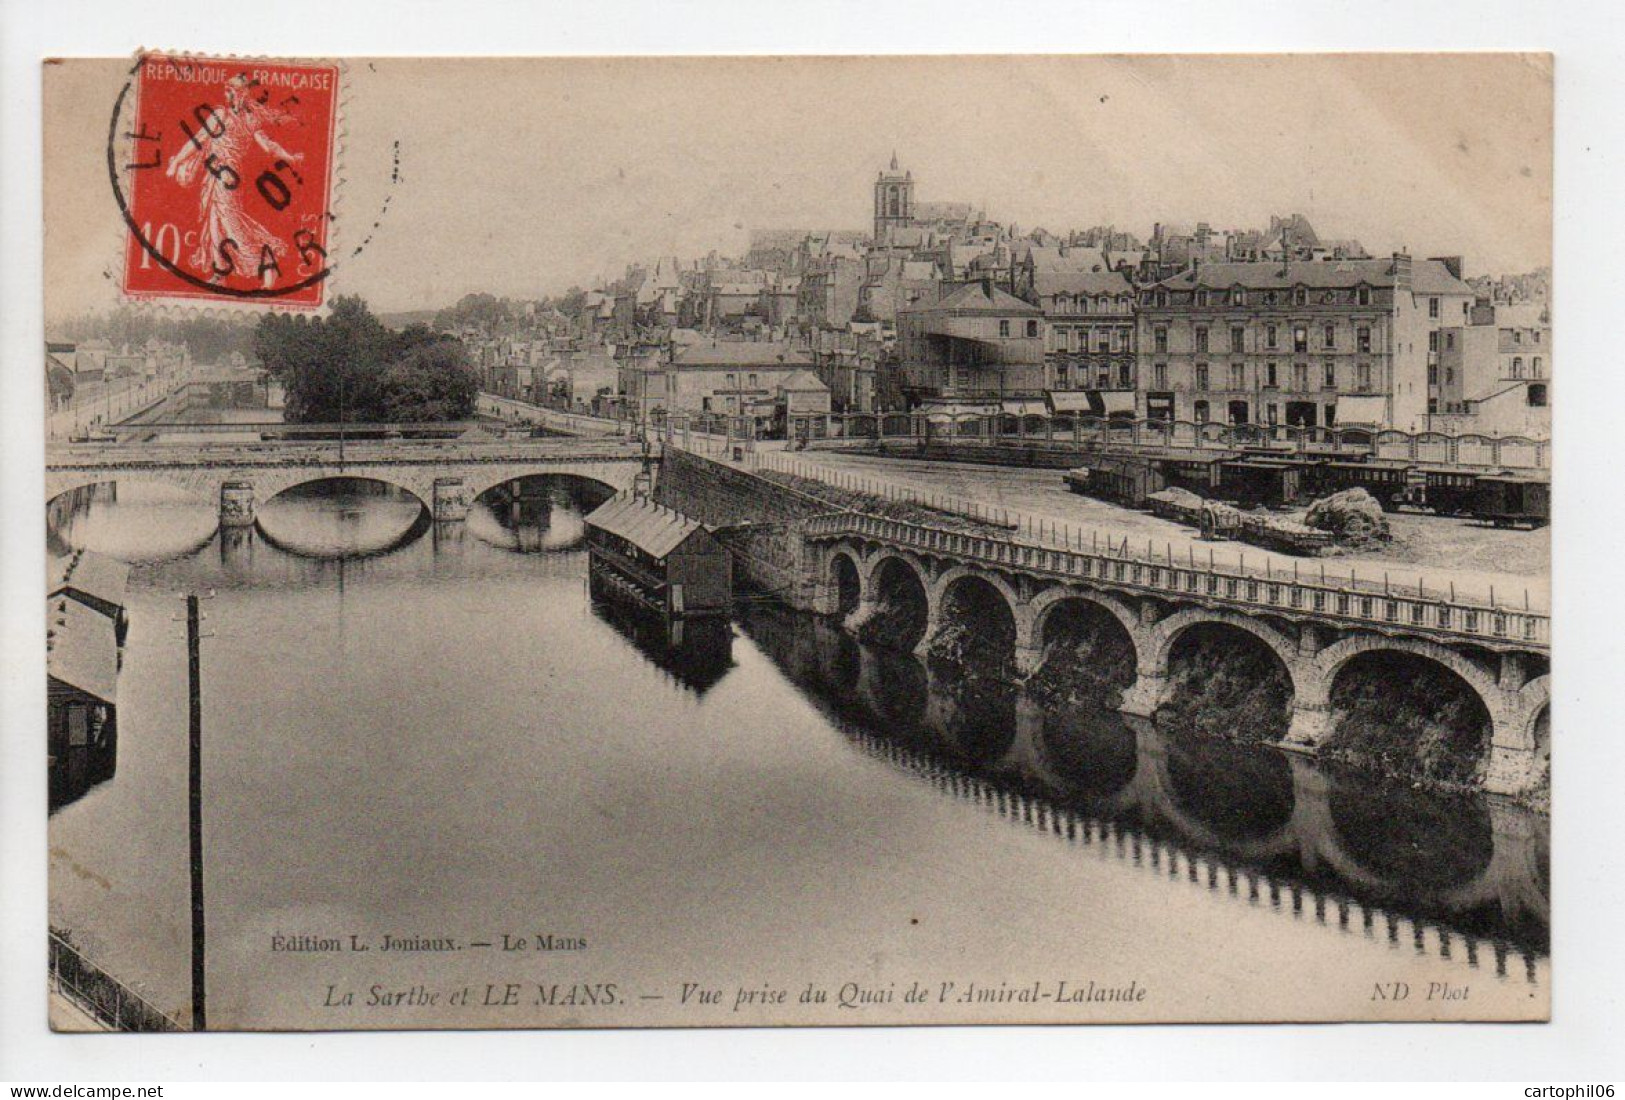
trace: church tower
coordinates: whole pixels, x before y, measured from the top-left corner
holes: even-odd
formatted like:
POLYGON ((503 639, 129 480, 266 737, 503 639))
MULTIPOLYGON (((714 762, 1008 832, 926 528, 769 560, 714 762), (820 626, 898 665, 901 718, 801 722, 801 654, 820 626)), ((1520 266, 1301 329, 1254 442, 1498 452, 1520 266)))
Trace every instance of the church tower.
POLYGON ((895 151, 888 170, 880 172, 874 187, 874 240, 877 245, 882 245, 889 239, 892 229, 911 225, 914 217, 913 182, 911 172, 900 171, 895 151))

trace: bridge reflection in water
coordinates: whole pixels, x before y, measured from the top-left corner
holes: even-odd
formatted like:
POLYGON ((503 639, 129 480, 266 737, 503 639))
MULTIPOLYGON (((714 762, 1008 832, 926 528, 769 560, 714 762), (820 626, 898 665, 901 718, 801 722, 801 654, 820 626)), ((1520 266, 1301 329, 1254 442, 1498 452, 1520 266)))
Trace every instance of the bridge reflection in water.
MULTIPOLYGON (((318 820, 355 796, 411 800, 418 785, 410 768, 378 767, 370 753, 403 730, 429 744, 459 723, 494 747, 536 728, 593 730, 611 752, 659 759, 648 771, 665 781, 669 738, 650 737, 649 729, 700 729, 708 714, 726 715, 737 741, 754 749, 774 717, 815 707, 823 721, 792 721, 833 744, 771 744, 770 749, 815 763, 821 782, 884 791, 873 815, 837 823, 825 841, 849 852, 895 819, 890 768, 956 800, 958 832, 939 838, 955 854, 984 852, 981 812, 1054 840, 1057 859, 1117 860, 1173 890, 1212 894, 1215 904, 1185 916, 1203 933, 1245 905, 1327 929, 1327 947, 1316 962, 1336 966, 1337 931, 1499 973, 1511 984, 1544 979, 1548 913, 1545 822, 1494 799, 1449 800, 1363 785, 1290 754, 1175 738, 1098 706, 1045 710, 1027 691, 968 679, 951 667, 860 644, 827 620, 770 606, 741 608, 737 622, 678 638, 587 600, 584 552, 520 554, 463 524, 430 524, 429 536, 398 544, 395 521, 409 531, 423 515, 333 528, 333 507, 397 513, 385 496, 306 500, 286 515, 281 550, 252 527, 217 531, 215 547, 157 552, 178 504, 146 504, 121 485, 118 499, 64 501, 50 526, 55 543, 140 550, 150 563, 136 571, 135 667, 123 674, 122 699, 150 730, 184 729, 184 711, 174 700, 183 640, 168 623, 174 590, 219 588, 211 661, 285 659, 277 684, 257 676, 215 679, 222 770, 245 784, 235 806, 240 848, 237 920, 287 887, 280 875, 295 857, 318 871, 315 888, 350 897, 354 876, 327 865, 331 833, 287 822, 318 820), (535 676, 540 651, 573 684, 634 683, 639 660, 660 667, 680 691, 563 691, 535 676), (339 700, 349 714, 380 715, 366 737, 335 739, 311 715, 339 700), (305 556, 342 530, 375 532, 388 552, 337 539, 338 557, 305 556), (284 792, 299 811, 265 812, 270 790, 284 792), (437 690, 401 689, 429 667, 437 690), (332 753, 355 763, 335 784, 332 753), (94 508, 108 508, 107 522, 78 523, 94 508), (466 715, 490 710, 483 726, 466 715)), ((178 789, 170 738, 124 737, 119 777, 51 821, 65 846, 81 849, 111 881, 131 881, 154 826, 153 792, 178 789)), ((156 967, 150 930, 77 876, 53 877, 53 907, 70 923, 127 947, 120 962, 147 981, 185 973, 183 958, 156 967)), ((555 775, 551 761, 515 787, 508 755, 471 754, 471 782, 521 799, 548 785, 565 801, 603 759, 596 754, 555 775)), ((266 995, 262 955, 223 957, 219 971, 246 1018, 281 1023, 273 1007, 303 995, 290 985, 266 995)), ((425 812, 439 813, 416 836, 487 836, 492 822, 425 799, 425 812)), ((368 880, 420 888, 420 862, 404 858, 369 865, 368 880)), ((480 892, 455 879, 433 900, 442 916, 463 912, 480 892)), ((505 833, 517 852, 534 839, 528 818, 505 833)), ((751 873, 773 876, 782 853, 764 848, 751 873)), ((673 799, 672 832, 688 822, 689 804, 673 799)), ((702 753, 691 775, 712 776, 713 762, 702 753)), ((1000 872, 983 868, 976 882, 997 884, 1000 872)), ((552 500, 550 518, 570 510, 552 500)))
MULTIPOLYGON (((414 495, 394 485, 368 478, 334 477, 309 481, 285 490, 259 505, 253 524, 217 527, 214 506, 174 487, 137 481, 128 486, 99 482, 54 497, 47 509, 47 551, 62 557, 77 549, 91 549, 131 563, 172 561, 190 556, 217 540, 223 564, 250 564, 254 545, 260 541, 290 556, 316 560, 345 560, 389 555, 432 532, 437 546, 459 543, 464 524, 435 522, 428 508, 414 495)), ((574 475, 539 475, 497 485, 472 503, 466 526, 477 538, 499 548, 524 553, 565 552, 581 548, 585 516, 614 493, 612 487, 574 475)))
POLYGON ((1020 687, 967 677, 955 666, 860 643, 829 621, 780 608, 742 609, 741 629, 866 753, 894 764, 938 789, 1026 827, 1213 893, 1423 953, 1432 953, 1533 983, 1549 944, 1548 837, 1546 820, 1500 797, 1441 797, 1339 773, 1304 756, 1269 748, 1175 735, 1146 720, 1088 704, 1047 708, 1020 687))

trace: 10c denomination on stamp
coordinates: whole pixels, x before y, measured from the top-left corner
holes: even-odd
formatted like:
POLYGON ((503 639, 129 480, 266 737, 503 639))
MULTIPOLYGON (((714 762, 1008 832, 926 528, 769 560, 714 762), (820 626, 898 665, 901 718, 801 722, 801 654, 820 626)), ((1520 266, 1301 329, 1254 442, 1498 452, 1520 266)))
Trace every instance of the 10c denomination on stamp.
POLYGON ((283 306, 319 307, 331 265, 328 259, 335 135, 340 71, 337 65, 143 54, 115 106, 108 146, 108 172, 129 232, 124 249, 123 290, 127 296, 144 299, 269 300, 283 306))

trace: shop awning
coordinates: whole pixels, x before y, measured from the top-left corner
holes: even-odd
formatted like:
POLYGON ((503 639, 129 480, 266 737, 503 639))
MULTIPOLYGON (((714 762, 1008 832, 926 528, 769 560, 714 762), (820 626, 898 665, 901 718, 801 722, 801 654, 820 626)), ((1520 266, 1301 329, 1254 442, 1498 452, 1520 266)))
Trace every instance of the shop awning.
POLYGON ((1100 391, 1105 412, 1109 415, 1116 413, 1133 413, 1136 408, 1136 402, 1135 393, 1131 391, 1113 391, 1100 391))
POLYGON ((1376 395, 1340 395, 1337 400, 1336 409, 1336 427, 1353 425, 1368 426, 1381 426, 1386 420, 1386 398, 1376 395))
POLYGON ((1006 413, 1020 416, 1031 415, 1047 415, 1048 407, 1045 401, 1041 399, 1012 399, 1002 402, 1002 411, 1006 413))
POLYGON ((1103 409, 1095 395, 1085 391, 1052 391, 1049 395, 1050 405, 1055 413, 1075 413, 1080 412, 1098 415, 1103 409))

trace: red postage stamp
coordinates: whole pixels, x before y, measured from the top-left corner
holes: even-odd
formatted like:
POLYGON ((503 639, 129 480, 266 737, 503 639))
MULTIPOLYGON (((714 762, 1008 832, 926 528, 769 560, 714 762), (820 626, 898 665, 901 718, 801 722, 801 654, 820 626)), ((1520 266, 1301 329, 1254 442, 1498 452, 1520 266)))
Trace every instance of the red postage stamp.
POLYGON ((108 146, 108 169, 129 232, 124 250, 123 290, 130 297, 259 301, 297 307, 319 307, 328 273, 335 132, 340 71, 336 65, 142 54, 114 112, 108 146))

